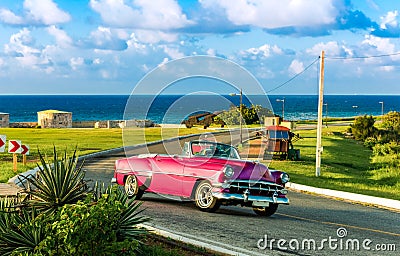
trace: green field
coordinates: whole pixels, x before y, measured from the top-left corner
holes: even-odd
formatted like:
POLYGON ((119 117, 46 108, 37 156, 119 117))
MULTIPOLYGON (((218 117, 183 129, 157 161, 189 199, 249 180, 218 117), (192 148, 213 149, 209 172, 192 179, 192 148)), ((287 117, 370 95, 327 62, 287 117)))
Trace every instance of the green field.
POLYGON ((323 128, 323 148, 321 168, 321 177, 315 177, 316 134, 316 130, 308 130, 294 131, 299 134, 304 138, 294 144, 295 148, 301 151, 301 161, 283 161, 273 160, 269 165, 270 168, 284 170, 290 174, 292 182, 317 187, 345 191, 400 200, 400 171, 382 169, 371 163, 371 158, 372 151, 363 146, 360 142, 345 137, 343 134, 347 127, 335 127, 323 128))

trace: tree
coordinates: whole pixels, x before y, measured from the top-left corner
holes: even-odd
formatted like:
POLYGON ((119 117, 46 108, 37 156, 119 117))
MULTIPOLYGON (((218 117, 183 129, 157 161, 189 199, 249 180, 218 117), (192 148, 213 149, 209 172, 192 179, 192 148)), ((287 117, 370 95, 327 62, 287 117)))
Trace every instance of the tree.
POLYGON ((374 125, 375 121, 373 117, 365 115, 366 116, 358 117, 356 118, 354 124, 352 125, 351 126, 353 134, 356 140, 364 141, 369 137, 375 137, 377 134, 377 129, 374 125))
POLYGON ((240 109, 241 109, 242 116, 243 120, 242 120, 244 124, 252 124, 263 123, 263 120, 265 116, 271 116, 273 115, 271 110, 263 107, 259 105, 252 105, 249 107, 243 104, 240 106, 231 105, 230 109, 221 113, 217 116, 217 118, 225 122, 226 124, 231 125, 236 125, 240 123, 240 109))
POLYGON ((395 131, 399 132, 400 130, 400 113, 395 111, 392 111, 384 115, 382 122, 382 127, 386 129, 391 131, 395 131))

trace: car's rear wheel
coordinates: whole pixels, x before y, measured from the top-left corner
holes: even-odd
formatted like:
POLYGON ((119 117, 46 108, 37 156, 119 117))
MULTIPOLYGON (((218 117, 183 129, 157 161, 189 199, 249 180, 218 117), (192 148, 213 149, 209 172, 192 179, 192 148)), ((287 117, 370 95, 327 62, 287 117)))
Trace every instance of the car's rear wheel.
POLYGON ((268 207, 253 207, 253 210, 257 215, 262 216, 270 216, 274 214, 277 210, 278 208, 278 204, 270 203, 268 207))
POLYGON ((140 199, 142 196, 144 192, 144 191, 139 188, 137 177, 134 175, 128 175, 125 181, 124 188, 125 192, 129 199, 135 197, 135 199, 140 199))
POLYGON ((195 194, 194 196, 196 205, 201 211, 212 212, 216 211, 220 206, 220 201, 212 195, 212 188, 211 184, 207 181, 206 182, 205 180, 200 182, 196 188, 195 194))

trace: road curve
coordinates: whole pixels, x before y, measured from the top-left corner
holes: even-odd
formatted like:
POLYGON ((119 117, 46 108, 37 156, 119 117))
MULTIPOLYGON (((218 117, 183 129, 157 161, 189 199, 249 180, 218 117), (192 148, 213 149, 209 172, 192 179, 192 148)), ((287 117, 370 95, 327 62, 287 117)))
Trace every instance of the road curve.
MULTIPOLYGON (((182 201, 178 198, 147 194, 142 199, 145 210, 144 214, 151 217, 150 225, 194 238, 198 240, 230 249, 243 248, 242 253, 252 255, 398 255, 400 250, 400 213, 326 198, 318 196, 290 191, 289 196, 291 205, 281 205, 276 214, 268 218, 256 216, 250 208, 223 206, 215 213, 208 213, 200 212, 191 201, 182 201)), ((120 152, 101 157, 86 159, 83 169, 87 170, 87 178, 108 183, 113 175, 114 160, 125 157, 125 152, 120 152)), ((176 154, 180 152, 180 145, 188 138, 150 146, 132 150, 127 155, 151 152, 176 154)), ((228 136, 224 135, 215 135, 218 141, 228 142, 232 140, 237 140, 237 136, 228 136)))

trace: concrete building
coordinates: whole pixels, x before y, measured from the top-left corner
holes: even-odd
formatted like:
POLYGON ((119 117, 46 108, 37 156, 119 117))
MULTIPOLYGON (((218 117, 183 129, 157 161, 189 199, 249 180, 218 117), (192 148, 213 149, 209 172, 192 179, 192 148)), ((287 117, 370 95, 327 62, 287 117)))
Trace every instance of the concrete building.
POLYGON ((0 112, 0 128, 8 128, 9 126, 9 115, 8 113, 4 113, 0 112))
POLYGON ((72 114, 71 112, 67 112, 56 110, 44 110, 46 111, 41 111, 37 113, 38 115, 38 125, 42 128, 71 128, 72 126, 72 114))

